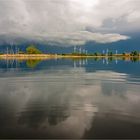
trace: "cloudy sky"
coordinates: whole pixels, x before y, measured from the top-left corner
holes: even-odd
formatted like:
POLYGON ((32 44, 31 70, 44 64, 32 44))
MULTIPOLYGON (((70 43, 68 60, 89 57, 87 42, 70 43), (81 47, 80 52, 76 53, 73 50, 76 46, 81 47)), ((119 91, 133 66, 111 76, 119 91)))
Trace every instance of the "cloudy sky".
POLYGON ((52 44, 71 45, 80 45, 84 44, 88 41, 92 41, 100 43, 107 43, 114 42, 131 38, 131 36, 126 36, 125 33, 135 31, 139 29, 140 21, 140 11, 139 7, 140 3, 140 0, 116 0, 118 1, 112 0, 80 0, 0 0, 0 36, 5 36, 8 38, 16 39, 19 38, 30 39, 38 41, 41 41, 52 44))

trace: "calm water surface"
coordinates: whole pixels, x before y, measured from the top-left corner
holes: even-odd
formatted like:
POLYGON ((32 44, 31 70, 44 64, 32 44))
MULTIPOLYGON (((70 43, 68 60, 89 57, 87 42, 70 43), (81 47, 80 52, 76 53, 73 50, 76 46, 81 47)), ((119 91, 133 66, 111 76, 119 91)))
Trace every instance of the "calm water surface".
POLYGON ((90 59, 79 60, 61 59, 59 60, 48 60, 44 61, 32 60, 25 61, 5 60, 0 60, 0 138, 140 138, 140 62, 119 61, 115 60, 111 62, 104 60, 97 61, 90 59))

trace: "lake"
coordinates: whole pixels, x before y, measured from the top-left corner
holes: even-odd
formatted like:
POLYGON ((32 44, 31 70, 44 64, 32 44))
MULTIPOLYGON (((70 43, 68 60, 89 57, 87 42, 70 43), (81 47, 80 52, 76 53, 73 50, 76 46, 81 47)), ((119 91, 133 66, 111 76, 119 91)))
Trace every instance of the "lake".
POLYGON ((109 61, 105 59, 101 60, 91 59, 51 59, 49 60, 29 60, 25 61, 17 60, 0 60, 0 138, 75 138, 81 138, 85 139, 90 138, 140 138, 140 61, 131 61, 115 60, 109 61))

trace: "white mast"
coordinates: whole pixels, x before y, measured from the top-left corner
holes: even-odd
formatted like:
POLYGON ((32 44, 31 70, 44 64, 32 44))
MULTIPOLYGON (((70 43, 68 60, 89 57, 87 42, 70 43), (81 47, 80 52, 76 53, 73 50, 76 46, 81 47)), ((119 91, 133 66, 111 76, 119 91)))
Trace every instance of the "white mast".
POLYGON ((79 52, 81 55, 81 48, 79 48, 79 52))
POLYGON ((116 49, 116 54, 117 56, 118 52, 116 49))
POLYGON ((76 46, 74 46, 74 53, 76 53, 76 46))
POLYGON ((109 50, 107 48, 106 53, 107 57, 108 55, 109 50))

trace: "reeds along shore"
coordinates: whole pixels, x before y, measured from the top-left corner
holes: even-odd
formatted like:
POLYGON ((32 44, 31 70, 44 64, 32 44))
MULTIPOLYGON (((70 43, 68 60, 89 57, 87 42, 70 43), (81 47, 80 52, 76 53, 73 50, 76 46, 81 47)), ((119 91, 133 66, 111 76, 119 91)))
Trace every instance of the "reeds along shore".
POLYGON ((55 57, 53 56, 55 55, 43 54, 2 54, 1 56, 0 54, 0 59, 26 59, 24 60, 29 59, 47 59, 55 57))

